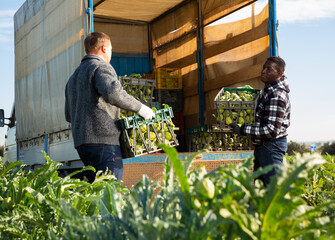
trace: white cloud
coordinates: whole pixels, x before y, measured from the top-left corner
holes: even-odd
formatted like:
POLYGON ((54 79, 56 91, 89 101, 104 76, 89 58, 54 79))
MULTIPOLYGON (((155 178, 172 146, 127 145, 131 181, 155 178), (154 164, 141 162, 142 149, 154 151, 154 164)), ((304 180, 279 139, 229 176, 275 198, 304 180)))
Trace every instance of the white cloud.
POLYGON ((14 26, 13 21, 11 21, 4 19, 0 18, 0 29, 9 28, 13 28, 14 26))
POLYGON ((335 0, 278 0, 277 3, 277 16, 281 24, 282 23, 301 22, 306 22, 308 21, 328 18, 335 18, 335 0))
POLYGON ((10 9, 8 10, 0 10, 0 17, 4 17, 2 16, 9 17, 13 17, 15 13, 17 10, 10 9))
POLYGON ((7 10, 1 10, 0 13, 0 43, 6 43, 4 44, 11 43, 13 40, 14 22, 13 17, 16 11, 16 10, 9 9, 7 10))
POLYGON ((10 43, 12 40, 10 36, 6 35, 0 34, 0 43, 10 43))

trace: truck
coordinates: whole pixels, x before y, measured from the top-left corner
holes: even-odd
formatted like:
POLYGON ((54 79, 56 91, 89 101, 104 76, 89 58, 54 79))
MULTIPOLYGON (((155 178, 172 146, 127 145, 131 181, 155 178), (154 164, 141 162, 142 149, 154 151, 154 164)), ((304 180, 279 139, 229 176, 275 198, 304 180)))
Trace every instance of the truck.
MULTIPOLYGON (((16 118, 15 125, 17 151, 16 160, 21 160, 31 169, 41 166, 45 161, 43 150, 55 161, 63 163, 61 168, 65 171, 81 168, 83 165, 74 147, 71 132, 71 125, 65 121, 64 110, 64 91, 67 81, 85 55, 84 40, 88 33, 101 30, 110 36, 113 48, 111 63, 119 76, 134 73, 151 74, 157 68, 180 68, 182 73, 183 107, 183 124, 188 128, 209 124, 213 121, 214 106, 213 101, 217 93, 224 87, 234 87, 248 84, 255 88, 263 88, 260 76, 262 66, 267 57, 278 55, 277 37, 276 0, 263 1, 245 0, 156 0, 147 1, 132 0, 26 0, 15 14, 14 19, 15 45, 15 104, 12 118, 16 118), (247 16, 241 15, 247 11, 247 16)), ((141 157, 137 159, 129 162, 141 162, 141 157)), ((150 156, 146 156, 142 159, 150 160, 150 156)), ((4 115, 1 120, 4 124, 4 115)))

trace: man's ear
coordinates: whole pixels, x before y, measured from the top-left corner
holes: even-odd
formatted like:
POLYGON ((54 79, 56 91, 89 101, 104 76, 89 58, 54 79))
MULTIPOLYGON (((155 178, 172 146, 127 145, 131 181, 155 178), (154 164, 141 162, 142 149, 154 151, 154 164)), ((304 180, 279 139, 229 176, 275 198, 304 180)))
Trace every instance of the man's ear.
POLYGON ((281 78, 284 74, 284 72, 279 72, 278 78, 281 78))
POLYGON ((106 46, 104 45, 101 46, 101 51, 104 53, 106 53, 106 46))

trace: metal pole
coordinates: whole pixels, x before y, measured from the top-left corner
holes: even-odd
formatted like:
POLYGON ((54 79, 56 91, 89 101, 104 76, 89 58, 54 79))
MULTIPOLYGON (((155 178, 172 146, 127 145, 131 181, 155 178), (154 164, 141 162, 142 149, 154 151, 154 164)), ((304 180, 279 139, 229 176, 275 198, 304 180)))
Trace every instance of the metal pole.
POLYGON ((16 140, 17 145, 16 143, 17 155, 16 157, 18 162, 20 160, 19 157, 19 145, 17 141, 16 140))
POLYGON ((85 12, 89 15, 90 27, 90 31, 88 32, 91 32, 89 33, 94 32, 93 19, 93 0, 88 0, 88 8, 85 12))
POLYGON ((269 0, 269 24, 268 24, 270 40, 270 55, 273 56, 278 56, 278 50, 277 31, 278 25, 276 7, 276 0, 269 0))
POLYGON ((201 0, 197 0, 198 6, 198 18, 197 39, 197 53, 198 73, 198 87, 199 107, 199 118, 200 126, 204 125, 204 120, 205 104, 204 83, 204 69, 203 48, 203 27, 201 6, 201 0))
POLYGON ((153 72, 153 53, 152 44, 151 29, 151 23, 149 23, 147 24, 148 30, 148 42, 149 58, 149 72, 153 72))

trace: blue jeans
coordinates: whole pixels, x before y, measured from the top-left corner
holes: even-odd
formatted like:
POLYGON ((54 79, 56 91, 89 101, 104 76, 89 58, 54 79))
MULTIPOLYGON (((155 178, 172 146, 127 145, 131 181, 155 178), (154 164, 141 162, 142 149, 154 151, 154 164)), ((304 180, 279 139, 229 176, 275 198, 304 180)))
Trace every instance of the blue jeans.
MULTIPOLYGON (((283 157, 285 156, 287 149, 287 139, 285 138, 278 138, 280 139, 275 139, 263 142, 258 145, 255 146, 254 155, 254 171, 261 167, 263 168, 269 165, 275 164, 281 166, 283 165, 283 157)), ((275 167, 265 174, 262 175, 258 178, 263 181, 264 185, 266 185, 270 183, 270 177, 274 176, 275 175, 280 171, 280 167, 275 167)))
MULTIPOLYGON (((98 171, 100 170, 104 172, 108 169, 108 173, 116 175, 115 176, 118 180, 122 180, 123 170, 122 154, 120 146, 116 145, 108 145, 104 144, 100 145, 93 145, 87 144, 89 145, 81 145, 76 148, 79 155, 85 166, 89 165, 94 167, 98 171)), ((90 171, 86 171, 85 175, 88 179, 91 184, 94 180, 97 172, 90 171)))

